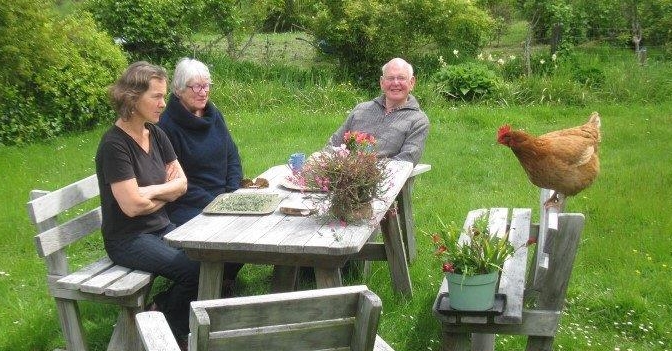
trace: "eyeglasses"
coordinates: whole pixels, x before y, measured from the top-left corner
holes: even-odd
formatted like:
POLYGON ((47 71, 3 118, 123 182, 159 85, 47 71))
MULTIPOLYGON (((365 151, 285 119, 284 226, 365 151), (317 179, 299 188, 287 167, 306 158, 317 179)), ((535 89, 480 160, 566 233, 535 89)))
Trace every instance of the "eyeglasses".
POLYGON ((203 91, 207 92, 205 93, 209 92, 211 85, 210 83, 202 85, 200 84, 195 84, 191 86, 187 85, 188 88, 192 88, 190 89, 195 93, 199 93, 203 91))
POLYGON ((388 82, 392 83, 396 81, 398 81, 402 83, 407 82, 409 78, 405 76, 384 76, 383 79, 388 82))

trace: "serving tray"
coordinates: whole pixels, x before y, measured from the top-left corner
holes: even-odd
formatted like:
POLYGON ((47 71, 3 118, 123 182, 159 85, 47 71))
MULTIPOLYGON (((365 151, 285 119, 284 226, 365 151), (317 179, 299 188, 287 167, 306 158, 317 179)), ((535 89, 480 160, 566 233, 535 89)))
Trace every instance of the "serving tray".
POLYGON ((271 193, 247 192, 235 192, 233 193, 225 193, 218 196, 209 204, 204 208, 203 213, 214 214, 266 214, 274 212, 282 199, 279 194, 271 193))

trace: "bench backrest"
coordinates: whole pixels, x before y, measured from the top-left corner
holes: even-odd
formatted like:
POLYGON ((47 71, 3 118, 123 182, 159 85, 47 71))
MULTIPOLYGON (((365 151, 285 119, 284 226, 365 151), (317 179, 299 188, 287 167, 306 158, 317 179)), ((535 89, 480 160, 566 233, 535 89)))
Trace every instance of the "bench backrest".
POLYGON ((558 213, 557 208, 545 208, 544 203, 552 195, 552 191, 547 189, 541 189, 540 198, 540 214, 536 246, 533 261, 528 273, 527 286, 530 291, 540 292, 540 301, 538 301, 537 308, 543 308, 561 310, 563 306, 568 284, 585 220, 584 215, 579 213, 558 213))
POLYGON ((245 350, 249 351, 262 350, 342 350, 369 351, 373 349, 382 305, 381 300, 364 285, 283 293, 215 300, 194 301, 191 305, 189 349, 198 351, 215 350, 245 350))
POLYGON ((38 233, 34 238, 38 255, 46 260, 48 273, 52 275, 62 276, 68 274, 68 267, 65 249, 70 245, 89 235, 98 231, 101 227, 102 217, 99 207, 82 214, 76 216, 63 223, 58 223, 58 216, 75 207, 100 195, 96 176, 95 174, 52 192, 37 190, 30 191, 31 200, 26 204, 29 217, 36 226, 38 233))

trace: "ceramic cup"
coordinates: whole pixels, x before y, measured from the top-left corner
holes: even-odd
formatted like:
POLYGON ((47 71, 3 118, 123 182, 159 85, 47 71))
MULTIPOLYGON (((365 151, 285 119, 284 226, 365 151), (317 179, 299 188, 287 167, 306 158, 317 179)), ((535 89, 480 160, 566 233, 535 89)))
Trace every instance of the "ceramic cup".
POLYGON ((290 169, 294 172, 300 172, 305 162, 305 154, 303 153, 294 153, 292 154, 291 154, 288 160, 288 165, 290 169))

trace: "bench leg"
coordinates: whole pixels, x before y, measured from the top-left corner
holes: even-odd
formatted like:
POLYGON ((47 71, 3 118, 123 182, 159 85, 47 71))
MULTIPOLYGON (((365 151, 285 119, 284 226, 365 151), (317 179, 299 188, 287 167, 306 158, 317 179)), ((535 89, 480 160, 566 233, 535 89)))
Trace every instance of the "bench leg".
POLYGON ((554 342, 554 337, 533 336, 529 336, 526 347, 526 351, 552 351, 552 347, 554 342))
POLYGON ((411 200, 412 196, 412 190, 414 178, 409 178, 402 188, 397 198, 399 215, 401 219, 401 231, 405 246, 407 258, 409 263, 413 262, 417 256, 417 251, 415 235, 415 227, 412 209, 412 204, 411 200))
POLYGON ((87 351, 88 349, 84 335, 78 305, 76 301, 56 298, 56 304, 59 320, 66 344, 66 350, 78 350, 87 351))
POLYGON ((470 351, 470 338, 468 333, 456 333, 448 332, 442 329, 442 336, 441 351, 470 351))
POLYGON ((134 318, 136 313, 141 312, 141 309, 136 307, 121 307, 115 327, 109 345, 108 343, 107 351, 142 351, 143 347, 138 333, 136 323, 134 318))
POLYGON ((398 217, 394 210, 389 210, 381 223, 381 230, 383 234, 384 245, 393 285, 393 289, 409 297, 412 297, 412 286, 410 278, 407 259, 403 241, 401 236, 398 217))
POLYGON ((471 351, 494 351, 495 334, 483 334, 474 333, 472 334, 471 351))

